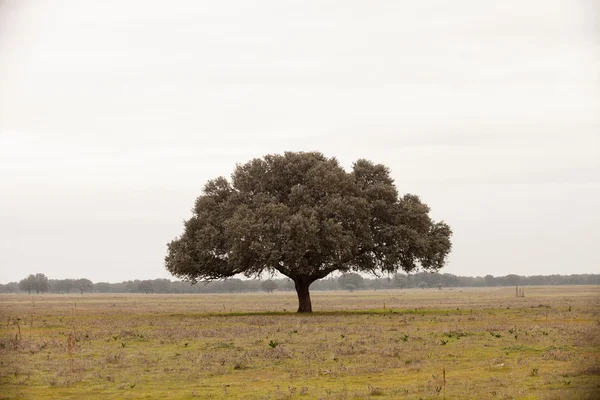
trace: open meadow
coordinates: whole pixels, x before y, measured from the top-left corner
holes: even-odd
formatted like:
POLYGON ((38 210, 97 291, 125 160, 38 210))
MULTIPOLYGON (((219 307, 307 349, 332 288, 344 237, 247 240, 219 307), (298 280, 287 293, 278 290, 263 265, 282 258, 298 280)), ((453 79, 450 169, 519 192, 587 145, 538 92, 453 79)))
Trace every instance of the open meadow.
POLYGON ((361 399, 365 398, 468 399, 600 399, 600 286, 558 286, 554 287, 525 287, 525 297, 515 297, 515 287, 337 292, 312 292, 314 314, 296 314, 297 300, 294 292, 199 295, 78 295, 0 295, 0 399, 90 398, 205 399, 361 399))

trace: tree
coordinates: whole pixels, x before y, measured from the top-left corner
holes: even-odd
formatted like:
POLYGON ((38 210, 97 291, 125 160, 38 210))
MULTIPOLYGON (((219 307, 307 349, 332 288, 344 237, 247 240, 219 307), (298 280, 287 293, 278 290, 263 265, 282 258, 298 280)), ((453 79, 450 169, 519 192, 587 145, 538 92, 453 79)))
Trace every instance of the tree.
POLYGON ((424 289, 429 285, 427 283, 422 281, 422 283, 421 281, 418 285, 419 288, 424 289))
POLYGON ((101 293, 109 293, 112 291, 111 284, 107 282, 98 282, 94 284, 93 283, 93 287, 96 292, 101 293))
POLYGON ((170 281, 167 279, 154 279, 153 282, 154 291, 157 293, 169 293, 170 291, 170 281))
POLYGON ((485 275, 484 278, 486 286, 495 286, 495 280, 494 276, 487 274, 489 275, 485 275))
POLYGON ((83 278, 82 279, 78 279, 76 282, 77 287, 81 294, 83 294, 85 290, 86 291, 91 291, 93 288, 93 283, 89 279, 83 278))
POLYGON ((352 291, 358 289, 362 287, 364 283, 364 278, 360 275, 356 273, 343 273, 338 279, 338 285, 340 288, 352 291), (351 286, 351 288, 348 287, 351 286))
POLYGON ((138 291, 143 292, 146 294, 147 294, 154 291, 154 288, 152 280, 144 280, 138 282, 138 291))
POLYGON ((240 279, 232 278, 234 279, 228 279, 223 282, 223 289, 230 293, 236 292, 240 292, 244 290, 245 286, 244 282, 240 279))
POLYGON ((261 289, 269 293, 272 293, 273 291, 278 289, 278 285, 275 281, 271 280, 261 281, 261 289))
POLYGON ((385 280, 380 278, 374 278, 376 279, 369 280, 367 281, 367 285, 368 285, 374 290, 376 290, 383 289, 385 284, 384 285, 385 280))
POLYGON ((207 182, 202 193, 196 200, 192 217, 184 223, 184 233, 168 244, 165 266, 175 276, 190 281, 224 279, 241 273, 248 277, 278 272, 294 281, 299 303, 298 312, 312 312, 309 289, 311 284, 335 271, 346 272, 394 273, 400 270, 407 272, 418 269, 436 271, 443 267, 451 247, 449 226, 443 222, 435 223, 429 216, 429 207, 412 194, 399 197, 387 167, 364 160, 354 162, 351 172, 346 172, 335 158, 328 158, 317 152, 287 152, 282 155, 269 155, 237 166, 229 182, 224 176, 207 182))
POLYGON ((32 290, 35 290, 36 286, 36 279, 35 275, 31 274, 26 278, 22 279, 19 283, 19 289, 23 291, 27 291, 30 295, 32 290))
POLYGON ((400 289, 404 289, 407 285, 407 280, 405 276, 400 274, 395 274, 394 277, 393 283, 395 287, 399 287, 400 289))
POLYGON ((35 289, 37 294, 47 292, 49 288, 48 278, 43 274, 38 272, 35 276, 35 289))
POLYGON ((48 282, 52 284, 51 285, 53 291, 59 293, 70 293, 70 291, 74 286, 75 288, 75 281, 71 279, 63 279, 61 280, 52 280, 48 282))
POLYGON ((515 274, 510 274, 505 277, 506 281, 509 286, 515 286, 521 284, 521 277, 515 274))
POLYGON ((19 289, 19 283, 15 282, 10 282, 6 284, 0 284, 0 293, 13 293, 19 289))
POLYGON ((19 288, 24 291, 28 291, 30 295, 32 290, 35 290, 37 294, 47 292, 49 288, 49 284, 48 279, 44 274, 40 273, 34 274, 36 275, 31 274, 26 278, 19 282, 19 288))

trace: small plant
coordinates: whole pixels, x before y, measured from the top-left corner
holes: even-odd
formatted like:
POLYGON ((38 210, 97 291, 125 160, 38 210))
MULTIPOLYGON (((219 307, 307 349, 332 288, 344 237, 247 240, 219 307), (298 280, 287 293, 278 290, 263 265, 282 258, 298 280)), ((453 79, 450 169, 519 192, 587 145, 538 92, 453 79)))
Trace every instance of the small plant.
POLYGON ((344 333, 343 335, 342 333, 340 336, 341 339, 344 339, 345 337, 344 333))
POLYGON ((539 369, 537 368, 533 368, 530 372, 530 376, 535 377, 537 377, 539 373, 539 369))
POLYGON ((268 344, 270 348, 275 348, 280 344, 276 341, 270 340, 268 344))
POLYGON ((457 330, 455 331, 444 332, 444 336, 448 337, 449 338, 455 338, 458 340, 462 337, 468 336, 469 335, 468 331, 467 333, 462 331, 457 330))
POLYGON ((67 346, 69 354, 71 354, 74 348, 75 344, 75 342, 73 337, 70 333, 69 336, 67 338, 67 346))
POLYGON ((384 395, 384 393, 382 389, 378 387, 372 386, 370 383, 368 386, 370 396, 380 396, 384 395))
POLYGON ((449 340, 440 339, 440 345, 444 346, 445 345, 447 344, 449 340))
POLYGON ((409 336, 405 334, 405 335, 400 336, 400 339, 405 342, 408 341, 409 336))

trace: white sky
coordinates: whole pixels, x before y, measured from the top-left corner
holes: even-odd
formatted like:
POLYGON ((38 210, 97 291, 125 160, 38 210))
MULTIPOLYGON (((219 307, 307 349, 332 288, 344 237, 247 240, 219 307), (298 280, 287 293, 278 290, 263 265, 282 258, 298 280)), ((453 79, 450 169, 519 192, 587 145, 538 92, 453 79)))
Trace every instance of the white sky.
POLYGON ((416 193, 432 207, 432 215, 452 225, 454 249, 445 272, 466 275, 599 273, 600 269, 600 8, 595 0, 409 1, 84 1, 0 0, 0 282, 19 280, 30 273, 43 272, 51 278, 86 277, 98 282, 170 277, 162 265, 167 243, 182 232, 182 224, 206 180, 222 175, 229 176, 236 163, 269 153, 314 149, 338 158, 346 167, 360 157, 389 165, 401 193, 416 193))

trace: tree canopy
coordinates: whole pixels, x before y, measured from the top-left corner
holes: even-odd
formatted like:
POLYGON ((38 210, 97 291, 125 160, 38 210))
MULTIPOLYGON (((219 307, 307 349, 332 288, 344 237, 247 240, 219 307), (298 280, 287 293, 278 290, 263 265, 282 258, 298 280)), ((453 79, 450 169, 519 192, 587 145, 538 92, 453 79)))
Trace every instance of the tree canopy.
POLYGON ((37 294, 44 293, 48 291, 49 284, 48 283, 48 279, 45 275, 41 273, 34 274, 36 275, 31 274, 26 278, 20 281, 19 284, 20 289, 26 291, 30 294, 32 290, 35 290, 37 294))
POLYGON ((401 270, 407 272, 419 269, 436 271, 443 267, 451 248, 451 229, 443 222, 434 222, 429 216, 429 207, 416 196, 409 194, 399 197, 388 167, 362 159, 355 162, 350 172, 345 171, 335 158, 328 158, 317 152, 287 152, 282 155, 270 155, 237 165, 229 182, 224 176, 208 181, 194 205, 192 217, 184 223, 184 233, 169 244, 165 263, 167 270, 176 276, 190 281, 223 279, 239 274, 249 277, 278 272, 288 277, 294 282, 299 301, 298 312, 312 312, 309 290, 311 284, 335 271, 348 272, 395 273, 401 270))
POLYGON ((82 279, 79 279, 75 282, 81 294, 83 294, 85 290, 86 291, 91 291, 93 288, 93 284, 91 280, 84 278, 80 278, 82 279))
POLYGON ((270 279, 269 280, 263 281, 261 283, 261 289, 266 292, 271 293, 279 288, 278 284, 274 281, 270 279))
POLYGON ((362 288, 364 282, 364 278, 360 275, 356 273, 343 273, 338 279, 338 286, 342 289, 348 289, 348 286, 352 286, 352 290, 362 288))

